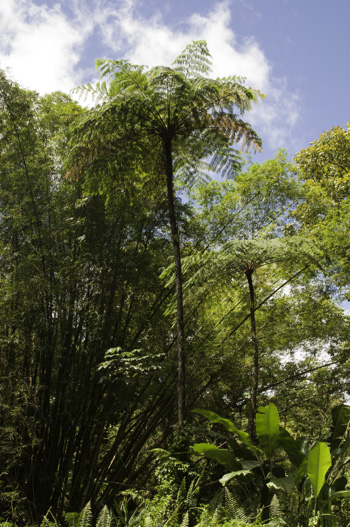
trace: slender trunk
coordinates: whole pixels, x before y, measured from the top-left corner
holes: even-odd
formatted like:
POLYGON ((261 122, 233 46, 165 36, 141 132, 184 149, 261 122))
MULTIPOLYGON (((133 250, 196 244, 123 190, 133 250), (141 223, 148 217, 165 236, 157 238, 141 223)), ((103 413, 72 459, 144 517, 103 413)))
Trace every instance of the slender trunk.
POLYGON ((250 404, 249 427, 249 432, 252 438, 254 438, 256 433, 255 426, 255 419, 257 408, 257 397, 259 377, 259 355, 257 337, 256 332, 255 309, 255 300, 254 289, 252 279, 252 275, 253 271, 250 269, 245 272, 249 287, 250 303, 251 336, 254 354, 254 363, 253 384, 250 404))
POLYGON ((176 295, 177 331, 177 346, 178 378, 177 390, 178 400, 178 425, 181 430, 183 427, 185 408, 185 364, 184 341, 184 328, 183 305, 182 274, 180 244, 175 211, 175 205, 173 179, 173 165, 171 144, 171 140, 164 140, 164 146, 165 166, 168 200, 168 209, 171 231, 173 248, 175 267, 176 295))

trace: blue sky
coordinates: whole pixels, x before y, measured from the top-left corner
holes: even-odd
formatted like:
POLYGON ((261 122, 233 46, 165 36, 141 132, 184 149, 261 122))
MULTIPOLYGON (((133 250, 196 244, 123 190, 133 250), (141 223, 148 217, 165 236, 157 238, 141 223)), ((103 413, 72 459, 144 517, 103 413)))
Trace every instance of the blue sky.
POLYGON ((0 68, 10 68, 11 76, 22 85, 43 93, 59 89, 68 92, 75 86, 98 79, 94 65, 96 58, 126 58, 134 62, 151 65, 169 64, 191 40, 206 39, 213 57, 213 75, 220 76, 235 74, 247 77, 247 84, 266 93, 266 100, 245 116, 260 134, 264 143, 264 152, 253 157, 258 161, 271 157, 281 147, 286 148, 291 156, 317 138, 322 132, 336 125, 345 126, 350 117, 349 29, 350 3, 346 0, 238 0, 211 2, 204 0, 182 0, 163 2, 155 0, 85 0, 0 0, 0 68))

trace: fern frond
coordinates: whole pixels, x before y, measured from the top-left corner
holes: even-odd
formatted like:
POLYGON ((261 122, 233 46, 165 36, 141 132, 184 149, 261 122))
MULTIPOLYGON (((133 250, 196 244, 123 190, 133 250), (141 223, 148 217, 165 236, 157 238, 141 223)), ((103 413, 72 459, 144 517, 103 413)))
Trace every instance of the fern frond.
POLYGON ((177 495, 176 503, 178 504, 182 504, 185 501, 186 497, 186 477, 184 477, 181 482, 177 495))
POLYGON ((189 512, 186 512, 183 517, 180 527, 189 527, 189 512))
POLYGON ((234 496, 228 489, 225 485, 225 495, 224 493, 225 499, 224 501, 225 505, 225 509, 231 517, 233 519, 238 519, 244 522, 249 523, 250 519, 245 513, 244 509, 239 505, 238 500, 234 496))
POLYGON ((187 493, 186 500, 187 507, 189 508, 193 507, 197 505, 197 497, 199 493, 199 487, 198 482, 199 484, 199 478, 194 478, 196 479, 193 479, 189 487, 189 489, 187 493))
POLYGON ((223 487, 217 492, 216 493, 210 502, 209 506, 210 510, 215 511, 217 510, 223 505, 224 501, 224 489, 227 487, 223 487))
POLYGON ((112 518, 109 510, 107 506, 108 505, 105 505, 100 512, 97 520, 96 527, 110 527, 112 518))
POLYGON ((270 508, 270 514, 271 518, 277 518, 281 516, 281 511, 280 504, 278 498, 276 494, 274 494, 271 501, 270 508))
POLYGON ((226 177, 233 177, 240 171, 242 163, 237 151, 232 146, 238 143, 242 151, 248 148, 261 149, 261 140, 249 124, 239 118, 259 97, 257 92, 243 85, 239 77, 229 77, 222 79, 207 78, 212 61, 205 41, 196 41, 189 45, 175 61, 173 67, 157 67, 147 70, 144 66, 134 65, 125 60, 97 60, 96 65, 100 73, 101 81, 94 86, 89 85, 76 89, 82 93, 93 96, 101 105, 89 111, 75 128, 72 134, 70 164, 66 175, 72 179, 84 174, 85 188, 90 192, 99 192, 107 195, 118 194, 117 184, 123 188, 123 195, 134 190, 128 182, 141 174, 165 175, 164 146, 170 142, 174 170, 173 175, 190 187, 210 181, 209 173, 215 171, 226 177))
POLYGON ((78 527, 91 527, 92 523, 92 517, 91 504, 89 501, 86 506, 83 509, 80 514, 78 523, 78 527))
POLYGON ((173 65, 175 70, 186 76, 193 77, 199 75, 207 75, 211 70, 212 61, 211 60, 211 56, 208 49, 207 44, 203 39, 198 41, 194 41, 186 47, 182 53, 176 58, 172 65, 173 65))

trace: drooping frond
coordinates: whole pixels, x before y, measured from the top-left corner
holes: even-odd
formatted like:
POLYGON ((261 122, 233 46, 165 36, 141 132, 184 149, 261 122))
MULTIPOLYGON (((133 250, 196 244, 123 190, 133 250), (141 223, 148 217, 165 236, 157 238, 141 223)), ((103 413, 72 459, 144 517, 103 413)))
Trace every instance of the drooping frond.
POLYGON ((223 259, 226 261, 227 269, 232 271, 243 272, 249 269, 253 272, 260 267, 275 263, 281 263, 287 261, 292 261, 304 265, 311 264, 319 266, 319 262, 323 256, 321 251, 314 245, 309 240, 298 237, 288 237, 286 238, 239 240, 229 241, 223 248, 223 259))
POLYGON ((82 173, 90 192, 109 192, 124 185, 129 177, 142 177, 146 174, 157 179, 164 173, 164 144, 170 140, 174 167, 174 176, 191 187, 209 180, 212 171, 232 179, 241 169, 241 159, 234 145, 238 145, 241 151, 251 148, 256 150, 261 148, 261 140, 254 130, 239 117, 260 97, 260 93, 244 86, 240 78, 233 76, 221 79, 212 79, 206 76, 210 68, 210 56, 205 42, 199 41, 188 46, 176 60, 173 67, 157 67, 147 70, 144 66, 134 65, 124 60, 97 60, 96 65, 100 72, 102 81, 94 86, 89 85, 79 89, 94 96, 101 105, 90 110, 76 126, 73 136, 70 165, 67 170, 68 177, 77 177, 82 173))
MULTIPOLYGON (((185 302, 192 305, 194 301, 199 302, 209 295, 214 296, 218 283, 224 283, 234 277, 239 278, 247 272, 255 272, 258 268, 269 265, 293 262, 301 267, 312 265, 320 267, 320 262, 323 257, 322 253, 311 241, 297 237, 288 238, 236 240, 227 243, 218 251, 199 253, 183 258, 184 292, 185 302)), ((172 286, 174 282, 174 266, 169 266, 160 276, 168 279, 167 286, 172 286)), ((173 301, 168 308, 167 313, 171 313, 174 309, 173 301)))

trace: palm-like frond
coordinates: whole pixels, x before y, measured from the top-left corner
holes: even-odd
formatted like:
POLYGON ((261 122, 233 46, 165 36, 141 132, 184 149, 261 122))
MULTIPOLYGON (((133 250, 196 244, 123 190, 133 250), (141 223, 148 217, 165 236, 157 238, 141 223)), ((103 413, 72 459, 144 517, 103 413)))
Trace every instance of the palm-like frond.
MULTIPOLYGON (((79 89, 82 93, 91 93, 102 105, 91 110, 77 126, 75 130, 71 171, 93 167, 101 166, 118 177, 124 173, 133 173, 141 160, 146 170, 156 172, 160 170, 158 153, 154 158, 154 150, 161 151, 164 140, 172 140, 176 172, 183 180, 193 185, 196 179, 202 181, 209 179, 209 172, 213 170, 232 178, 241 167, 238 152, 232 146, 239 143, 242 150, 251 147, 255 149, 261 148, 261 141, 251 126, 239 117, 260 97, 260 93, 242 85, 242 79, 235 77, 212 79, 207 76, 210 70, 210 56, 205 42, 199 40, 187 47, 174 62, 174 67, 157 67, 147 70, 144 66, 134 65, 124 60, 98 60, 96 64, 103 80, 94 87, 88 85, 79 89)), ((97 170, 99 178, 101 173, 97 170)))
POLYGON ((184 77, 196 77, 199 75, 207 75, 211 70, 212 61, 211 60, 211 56, 208 50, 207 43, 203 40, 196 41, 186 47, 182 53, 173 61, 174 70, 179 71, 184 77))

